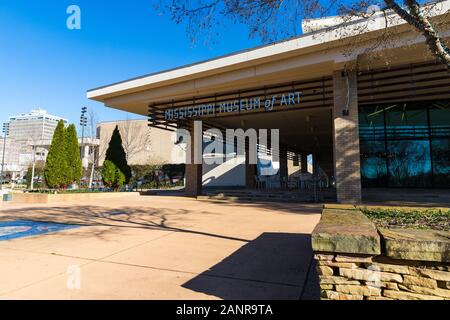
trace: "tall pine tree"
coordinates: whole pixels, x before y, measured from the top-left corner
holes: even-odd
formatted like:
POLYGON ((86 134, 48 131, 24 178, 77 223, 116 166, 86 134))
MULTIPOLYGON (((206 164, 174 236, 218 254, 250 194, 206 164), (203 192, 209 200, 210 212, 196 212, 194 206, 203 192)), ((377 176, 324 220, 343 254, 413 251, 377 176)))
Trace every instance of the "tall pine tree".
POLYGON ((76 129, 74 124, 71 124, 66 130, 66 141, 65 139, 66 147, 66 158, 68 169, 67 174, 68 172, 68 179, 69 183, 77 183, 81 180, 83 170, 82 169, 82 163, 80 153, 80 148, 78 143, 78 139, 76 129))
POLYGON ((127 163, 126 154, 122 144, 122 140, 120 132, 117 125, 113 132, 108 148, 106 152, 105 161, 110 161, 115 164, 124 175, 125 177, 125 183, 128 184, 130 180, 131 176, 131 169, 127 163))
POLYGON ((63 120, 59 121, 54 133, 51 146, 50 146, 48 154, 44 171, 44 174, 47 185, 51 188, 57 188, 66 186, 68 183, 67 175, 68 167, 66 153, 66 132, 63 120))

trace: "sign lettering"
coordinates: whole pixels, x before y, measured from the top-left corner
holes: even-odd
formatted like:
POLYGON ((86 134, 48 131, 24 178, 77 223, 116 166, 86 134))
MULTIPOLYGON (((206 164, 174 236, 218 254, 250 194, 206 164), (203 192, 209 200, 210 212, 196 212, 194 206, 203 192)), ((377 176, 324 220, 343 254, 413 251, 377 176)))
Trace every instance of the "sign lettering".
POLYGON ((259 112, 265 112, 274 110, 277 107, 281 108, 299 104, 301 99, 301 92, 296 91, 278 95, 274 95, 264 98, 260 96, 258 97, 250 97, 225 101, 223 102, 210 102, 208 103, 175 108, 170 108, 165 110, 165 119, 169 120, 186 119, 200 117, 212 117, 220 114, 233 113, 241 113, 254 111, 259 112))

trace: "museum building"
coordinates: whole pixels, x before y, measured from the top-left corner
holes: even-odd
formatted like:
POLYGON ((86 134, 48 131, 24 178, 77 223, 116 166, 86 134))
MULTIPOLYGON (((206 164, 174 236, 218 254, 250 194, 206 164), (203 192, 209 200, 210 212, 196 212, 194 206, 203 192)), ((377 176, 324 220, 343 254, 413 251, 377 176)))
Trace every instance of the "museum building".
MULTIPOLYGON (((102 102, 108 107, 148 116, 151 126, 172 131, 182 127, 193 131, 193 120, 201 120, 204 128, 235 129, 279 129, 279 153, 278 177, 289 176, 287 161, 299 163, 302 171, 307 171, 308 158, 312 159, 313 170, 327 178, 327 187, 334 189, 337 201, 343 203, 359 203, 365 188, 450 188, 450 69, 431 55, 423 37, 392 12, 387 19, 379 12, 370 21, 362 20, 310 30, 298 37, 201 62, 116 83, 87 91, 88 98, 102 102), (389 40, 380 41, 380 37, 387 34, 389 40)), ((186 165, 186 194, 193 196, 201 194, 207 172, 204 165, 195 163, 186 165)), ((450 1, 443 1, 436 5, 432 20, 439 25, 440 35, 446 39, 450 37, 449 19, 450 1)), ((258 167, 244 161, 240 174, 246 187, 254 189, 262 172, 258 167)))

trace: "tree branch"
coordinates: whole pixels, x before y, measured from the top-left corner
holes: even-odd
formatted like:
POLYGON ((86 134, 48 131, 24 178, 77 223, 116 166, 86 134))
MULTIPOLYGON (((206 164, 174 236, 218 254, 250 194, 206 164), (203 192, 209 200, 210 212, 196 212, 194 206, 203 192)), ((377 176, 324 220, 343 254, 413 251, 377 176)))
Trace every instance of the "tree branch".
POLYGON ((402 8, 393 0, 385 0, 386 4, 405 21, 419 31, 425 37, 425 41, 433 55, 436 56, 438 60, 450 67, 450 52, 443 39, 438 34, 431 22, 422 12, 420 5, 414 0, 405 0, 409 10, 408 12, 402 8))

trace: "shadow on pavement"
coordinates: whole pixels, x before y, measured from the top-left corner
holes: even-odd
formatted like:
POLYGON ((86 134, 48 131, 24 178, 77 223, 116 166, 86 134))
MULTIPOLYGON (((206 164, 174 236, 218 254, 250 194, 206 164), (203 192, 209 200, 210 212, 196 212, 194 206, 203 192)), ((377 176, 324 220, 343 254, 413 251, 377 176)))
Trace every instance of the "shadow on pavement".
MULTIPOLYGON (((76 206, 72 207, 64 206, 53 206, 50 208, 44 207, 32 207, 25 209, 11 209, 4 212, 0 212, 0 221, 8 221, 23 220, 70 224, 82 226, 114 227, 117 228, 131 228, 189 233, 236 241, 248 242, 250 240, 241 238, 202 231, 190 229, 178 225, 183 225, 184 217, 196 211, 183 209, 122 207, 119 209, 110 209, 102 207, 90 206, 76 206)), ((200 211, 204 215, 216 215, 212 212, 200 211)), ((110 229, 104 232, 112 232, 110 229)))
POLYGON ((184 284, 182 287, 198 292, 228 300, 293 300, 306 299, 310 300, 319 298, 319 288, 313 260, 310 235, 306 234, 276 233, 263 233, 259 237, 245 245, 231 255, 209 269, 184 284))

